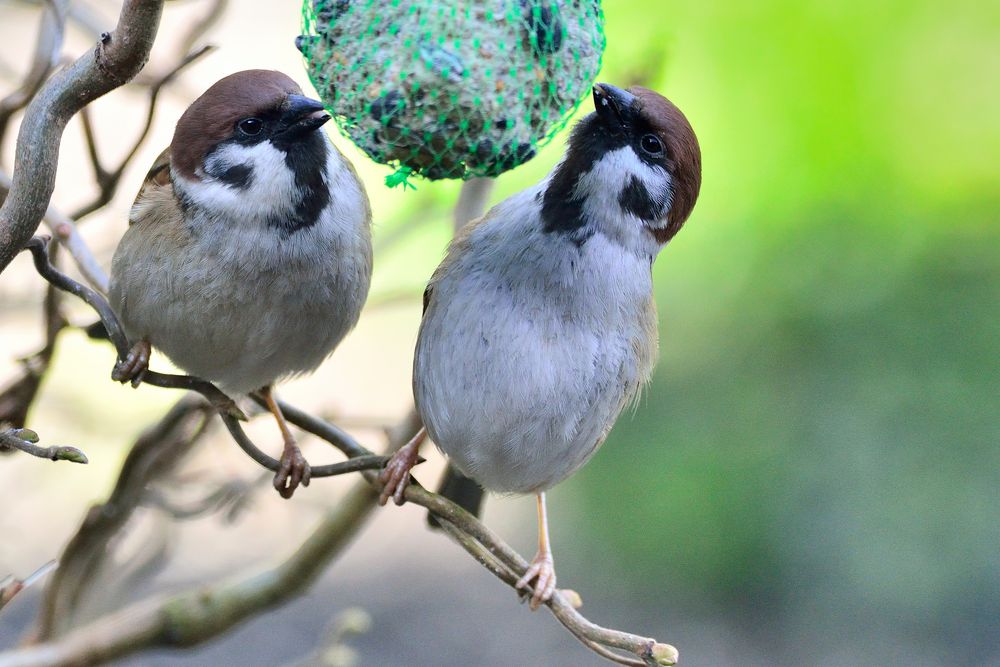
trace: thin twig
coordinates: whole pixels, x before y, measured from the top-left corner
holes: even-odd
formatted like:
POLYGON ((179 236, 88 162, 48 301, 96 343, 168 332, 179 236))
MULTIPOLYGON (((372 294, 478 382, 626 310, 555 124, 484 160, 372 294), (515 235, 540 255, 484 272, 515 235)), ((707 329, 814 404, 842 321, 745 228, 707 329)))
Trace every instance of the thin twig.
POLYGON ((28 588, 58 567, 58 562, 53 559, 37 569, 29 576, 22 580, 16 579, 12 575, 0 580, 0 611, 17 595, 24 590, 28 588))
MULTIPOLYGON (((68 249, 75 263, 81 274, 91 286, 103 294, 108 294, 109 280, 108 276, 80 234, 73 220, 51 204, 47 209, 43 220, 56 239, 68 249)), ((11 180, 6 173, 0 170, 0 203, 6 197, 11 185, 11 180)))
POLYGON ((272 477, 268 473, 253 480, 227 479, 199 499, 185 503, 170 497, 163 490, 149 489, 143 504, 162 510, 176 520, 189 520, 224 511, 226 523, 232 523, 249 503, 250 496, 257 488, 272 477))
POLYGON ((88 463, 88 458, 82 451, 74 447, 64 446, 58 446, 42 447, 35 444, 38 440, 38 436, 35 432, 28 429, 8 429, 0 432, 0 446, 16 449, 36 457, 56 461, 64 460, 84 464, 88 463))
POLYGON ((173 469, 205 432, 213 412, 202 398, 189 395, 176 402, 158 422, 143 432, 136 440, 123 463, 113 491, 104 503, 93 506, 87 513, 79 529, 67 545, 60 558, 62 566, 45 589, 35 633, 38 640, 49 639, 62 633, 80 621, 76 612, 87 595, 100 581, 104 564, 110 553, 109 544, 140 504, 149 485, 173 469))
POLYGON ((300 594, 315 581, 325 568, 351 541, 375 507, 376 492, 367 483, 361 482, 336 504, 307 539, 290 557, 273 569, 232 582, 203 586, 169 597, 156 597, 143 601, 73 630, 59 640, 0 654, 0 667, 79 666, 101 664, 148 647, 189 647, 214 638, 262 611, 279 605, 300 594))
POLYGON ((0 100, 0 147, 2 147, 9 122, 15 113, 28 105, 59 61, 65 30, 65 19, 69 0, 51 0, 44 4, 36 41, 34 56, 22 84, 17 90, 0 100))
POLYGON ((79 220, 104 207, 114 196, 125 170, 135 157, 148 136, 153 124, 160 94, 163 88, 175 79, 182 70, 207 53, 215 49, 213 45, 206 45, 182 58, 177 64, 164 74, 158 77, 150 84, 146 118, 138 137, 133 142, 131 147, 115 169, 109 171, 104 168, 100 158, 95 134, 91 119, 89 106, 82 109, 80 115, 89 156, 99 191, 94 200, 82 206, 71 214, 72 219, 79 220))
MULTIPOLYGON (((356 456, 340 463, 317 466, 310 466, 310 474, 312 478, 326 477, 367 470, 381 469, 385 465, 387 458, 383 456, 373 455, 356 456)), ((222 414, 223 421, 237 445, 253 460, 266 469, 276 472, 280 469, 280 462, 262 451, 247 437, 238 420, 227 414, 222 414)))
MULTIPOLYGON (((186 376, 147 371, 143 378, 143 383, 159 387, 187 389, 201 394, 218 410, 223 421, 236 443, 256 462, 269 470, 276 471, 280 468, 280 462, 262 451, 246 435, 239 422, 247 418, 233 401, 214 385, 202 379, 186 376)), ((31 252, 37 272, 53 285, 82 299, 98 313, 111 341, 115 346, 119 360, 124 359, 131 347, 117 318, 107 301, 95 291, 75 281, 52 265, 47 254, 48 239, 44 237, 33 237, 25 246, 31 252)), ((363 454, 339 463, 311 467, 311 476, 315 478, 326 477, 364 470, 371 470, 383 467, 385 459, 366 450, 363 454)), ((350 437, 341 432, 342 439, 350 437)))
POLYGON ((62 134, 69 119, 90 102, 133 78, 142 68, 148 58, 159 24, 164 0, 125 0, 114 32, 105 34, 95 48, 49 78, 30 102, 19 130, 15 160, 18 167, 12 175, 12 187, 0 210, 0 273, 4 270, 34 234, 48 207, 54 187, 62 134))
MULTIPOLYGON (((459 540, 459 544, 483 564, 487 558, 510 569, 507 573, 495 567, 486 567, 509 585, 515 585, 517 580, 527 570, 528 562, 471 514, 443 497, 412 484, 405 491, 406 500, 430 510, 433 514, 481 545, 486 549, 485 553, 473 548, 468 540, 459 540)), ((677 650, 672 646, 657 642, 653 639, 602 627, 591 622, 580 614, 560 591, 556 591, 547 604, 554 616, 575 636, 589 646, 591 642, 607 648, 627 651, 637 657, 641 662, 622 662, 622 664, 659 665, 674 665, 678 658, 677 650)), ((601 654, 608 658, 606 651, 601 654)))
POLYGON ((46 290, 43 306, 45 329, 45 343, 39 351, 20 361, 23 368, 21 376, 8 383, 0 393, 0 428, 7 426, 21 428, 27 425, 28 414, 51 364, 59 334, 63 331, 67 324, 61 308, 62 292, 49 284, 46 290))

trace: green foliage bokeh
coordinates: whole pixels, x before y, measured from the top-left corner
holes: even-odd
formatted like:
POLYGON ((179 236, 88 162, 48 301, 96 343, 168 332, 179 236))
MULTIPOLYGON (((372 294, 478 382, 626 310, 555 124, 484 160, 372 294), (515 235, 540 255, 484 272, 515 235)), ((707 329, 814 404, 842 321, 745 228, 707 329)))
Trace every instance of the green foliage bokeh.
MULTIPOLYGON (((575 477, 551 493, 561 581, 580 582, 674 629, 679 622, 731 623, 762 643, 773 664, 817 664, 819 656, 843 655, 846 664, 941 664, 986 664, 1000 652, 1000 417, 1000 171, 1000 87, 995 45, 1000 42, 1000 6, 965 1, 946 8, 930 1, 877 3, 769 0, 753 3, 694 3, 637 0, 604 4, 608 45, 599 79, 619 85, 639 83, 661 90, 685 111, 698 134, 704 154, 704 186, 693 217, 653 266, 660 312, 661 357, 656 376, 634 415, 623 417, 598 455, 575 477)), ((543 178, 563 150, 558 140, 528 164, 498 179, 499 198, 543 178)), ((433 265, 450 232, 446 220, 406 250, 433 265)), ((681 633, 670 636, 696 664, 703 647, 681 633)), ((444 211, 456 190, 416 193, 444 211)))

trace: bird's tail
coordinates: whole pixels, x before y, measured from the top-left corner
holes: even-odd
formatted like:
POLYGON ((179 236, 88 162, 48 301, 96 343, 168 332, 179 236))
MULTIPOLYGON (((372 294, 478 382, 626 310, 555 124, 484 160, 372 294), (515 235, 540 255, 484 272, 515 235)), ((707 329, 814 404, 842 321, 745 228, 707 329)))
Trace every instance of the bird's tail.
MULTIPOLYGON (((438 491, 439 494, 447 498, 475 516, 479 516, 484 496, 484 491, 478 483, 463 474, 450 464, 446 470, 438 491)), ((439 523, 433 515, 428 514, 428 524, 434 528, 440 528, 439 523)))

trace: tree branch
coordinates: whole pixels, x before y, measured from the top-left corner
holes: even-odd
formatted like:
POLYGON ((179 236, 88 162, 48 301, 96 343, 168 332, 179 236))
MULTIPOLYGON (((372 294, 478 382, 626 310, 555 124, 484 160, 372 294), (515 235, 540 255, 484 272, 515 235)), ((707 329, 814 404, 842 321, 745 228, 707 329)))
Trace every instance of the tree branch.
POLYGON ((54 187, 61 137, 67 123, 75 113, 98 97, 127 82, 139 72, 147 60, 158 28, 164 0, 125 0, 115 32, 103 34, 101 43, 70 66, 51 77, 34 97, 29 105, 19 131, 11 189, 0 210, 0 273, 4 270, 35 232, 47 209, 54 187))
POLYGON ((78 666, 99 664, 150 647, 189 647, 215 637, 263 610, 277 606, 299 594, 315 581, 332 559, 341 552, 360 529, 376 504, 377 493, 367 483, 357 485, 331 510, 307 539, 290 557, 273 569, 233 582, 198 588, 173 596, 152 598, 75 629, 58 641, 0 654, 0 667, 37 667, 73 664, 78 666))
MULTIPOLYGON (((198 378, 147 371, 143 378, 143 383, 159 387, 187 389, 199 393, 217 409, 231 435, 238 445, 257 463, 270 470, 277 471, 280 466, 279 461, 260 450, 246 435, 239 422, 247 418, 234 402, 213 384, 198 378)), ((73 280, 53 266, 47 254, 48 239, 34 236, 25 246, 31 252, 37 272, 53 285, 82 299, 98 313, 117 352, 119 360, 126 356, 130 347, 122 328, 108 302, 97 292, 73 280)), ((379 468, 384 465, 385 459, 365 450, 365 453, 343 462, 311 467, 311 477, 317 478, 379 468)))
POLYGON ((42 447, 35 444, 39 439, 37 433, 28 429, 9 429, 0 432, 0 447, 7 447, 19 450, 36 457, 57 461, 64 460, 84 464, 89 463, 86 455, 80 450, 74 447, 64 446, 58 446, 42 447))
POLYGON ((95 199, 72 213, 71 218, 78 220, 104 207, 114 197, 124 171, 132 161, 147 138, 154 122, 158 99, 163 88, 175 79, 184 68, 215 48, 211 45, 206 45, 195 51, 188 54, 179 60, 177 64, 150 84, 146 118, 143 127, 131 147, 115 169, 109 171, 103 167, 98 151, 96 138, 90 116, 89 107, 84 107, 81 111, 81 120, 90 159, 99 191, 95 199))
POLYGON ((58 567, 57 561, 52 560, 42 566, 26 578, 22 580, 16 578, 12 575, 0 580, 0 610, 2 610, 15 596, 41 579, 50 572, 58 567))
POLYGON ((204 400, 190 394, 177 402, 159 422, 144 431, 135 442, 123 464, 113 491, 104 503, 91 507, 77 532, 67 545, 60 558, 62 566, 46 588, 40 609, 35 639, 43 640, 61 634, 80 621, 77 611, 86 595, 99 581, 105 559, 110 553, 110 543, 140 504, 149 484, 176 466, 203 434, 214 412, 204 400))
POLYGON ((45 329, 45 343, 39 351, 21 361, 23 368, 21 376, 8 384, 0 393, 0 427, 7 426, 22 428, 26 426, 28 414, 51 364, 59 334, 67 325, 61 309, 62 292, 49 284, 46 290, 43 306, 45 329))
MULTIPOLYGON (((32 653, 32 661, 22 663, 18 654, 10 654, 10 664, 0 653, 0 667, 11 665, 47 665, 45 656, 66 655, 76 664, 92 664, 91 660, 106 660, 146 646, 186 646, 219 634, 252 614, 286 599, 293 594, 280 587, 291 584, 297 592, 302 580, 318 573, 297 556, 304 549, 316 556, 314 543, 342 546, 341 538, 318 531, 295 555, 276 570, 236 586, 199 591, 158 603, 152 601, 134 607, 127 616, 117 615, 96 621, 92 626, 75 631, 44 654, 32 653), (289 584, 285 572, 304 568, 289 584)), ((423 507, 464 535, 457 542, 499 578, 512 586, 527 568, 528 562, 473 516, 445 498, 412 484, 405 493, 405 499, 423 507)), ((559 590, 547 604, 554 615, 577 638, 604 657, 629 665, 672 665, 677 661, 677 649, 649 638, 597 626, 581 615, 559 590), (613 649, 631 652, 640 661, 615 655, 613 649)), ((336 446, 352 458, 346 462, 313 469, 313 477, 324 467, 328 475, 361 469, 369 486, 363 495, 368 501, 382 488, 374 469, 384 461, 342 430, 282 402, 281 409, 290 422, 336 446)), ((121 358, 129 346, 111 308, 100 295, 62 274, 48 262, 45 239, 34 237, 28 245, 39 273, 53 284, 78 296, 98 311, 121 358)), ((246 436, 234 414, 224 408, 219 411, 234 440, 256 461, 269 469, 278 462, 260 451, 246 436)), ((191 384, 185 388, 218 390, 210 383, 184 376, 168 376, 191 384)), ((394 436, 396 447, 407 441, 413 430, 401 427, 394 436)), ((181 386, 157 382, 159 374, 149 372, 144 381, 161 386, 181 386)), ((413 414, 407 420, 415 427, 419 419, 413 414)))
POLYGON ((59 0, 51 2, 46 2, 43 8, 33 58, 22 84, 17 90, 0 100, 0 148, 3 144, 7 127, 13 115, 28 104, 38 91, 58 62, 62 47, 65 30, 65 22, 68 0, 59 0))
MULTIPOLYGON (((73 220, 53 206, 49 205, 42 219, 58 241, 68 249, 75 263, 81 274, 93 288, 103 294, 108 294, 109 280, 108 276, 80 234, 73 220)), ((11 187, 11 180, 7 174, 0 170, 0 202, 3 202, 11 187)))

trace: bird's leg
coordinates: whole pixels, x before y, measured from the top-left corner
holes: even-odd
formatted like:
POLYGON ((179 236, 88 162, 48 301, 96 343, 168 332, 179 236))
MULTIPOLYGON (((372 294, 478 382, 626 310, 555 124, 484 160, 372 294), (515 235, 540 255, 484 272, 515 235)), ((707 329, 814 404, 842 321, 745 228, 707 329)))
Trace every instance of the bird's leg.
POLYGON ((283 498, 291 498, 300 483, 304 486, 309 486, 311 472, 310 467, 301 452, 278 405, 274 399, 271 386, 267 386, 256 392, 263 398, 268 409, 276 419, 283 438, 284 445, 282 454, 280 458, 280 466, 274 477, 273 484, 275 488, 283 498))
POLYGON ((151 347, 148 340, 142 339, 133 346, 125 358, 117 362, 112 372, 112 379, 120 383, 131 382, 132 387, 137 387, 142 381, 147 371, 151 354, 151 347))
POLYGON ((426 428, 422 427, 412 439, 393 454, 380 474, 379 479, 384 485, 378 500, 379 504, 384 506, 391 496, 397 506, 405 503, 403 495, 410 481, 409 472, 419 460, 419 446, 427 436, 426 428))
POLYGON ((545 492, 536 495, 538 519, 538 550, 533 560, 522 577, 517 581, 516 589, 526 588, 531 581, 535 580, 534 589, 530 599, 530 609, 535 610, 550 599, 555 590, 556 582, 556 576, 553 557, 549 544, 545 492))

